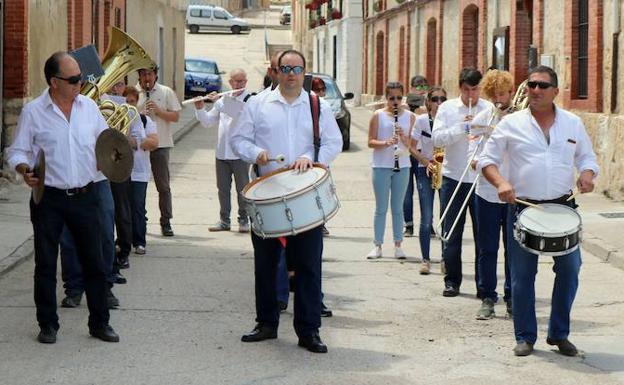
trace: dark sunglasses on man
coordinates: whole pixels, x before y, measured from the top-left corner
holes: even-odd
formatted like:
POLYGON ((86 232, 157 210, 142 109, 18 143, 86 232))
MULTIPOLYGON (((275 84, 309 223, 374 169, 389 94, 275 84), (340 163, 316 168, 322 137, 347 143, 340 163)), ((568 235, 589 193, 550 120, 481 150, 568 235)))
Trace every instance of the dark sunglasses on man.
POLYGON ((531 89, 536 89, 534 88, 539 87, 541 89, 547 89, 554 86, 552 84, 548 82, 538 81, 528 81, 527 83, 527 87, 531 89))
POLYGON ((81 82, 82 82, 82 75, 80 74, 72 76, 66 78, 58 76, 54 76, 55 78, 66 81, 70 84, 73 85, 77 84, 81 82))
POLYGON ((296 75, 302 74, 304 71, 304 67, 302 66, 294 66, 284 65, 279 67, 281 73, 286 74, 293 73, 296 75))

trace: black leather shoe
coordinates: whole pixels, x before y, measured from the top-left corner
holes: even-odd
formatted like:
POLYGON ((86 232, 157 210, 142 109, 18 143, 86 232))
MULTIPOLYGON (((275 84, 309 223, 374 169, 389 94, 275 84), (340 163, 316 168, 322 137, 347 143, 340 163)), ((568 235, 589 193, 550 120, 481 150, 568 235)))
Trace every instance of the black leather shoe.
POLYGON ((574 344, 573 344, 567 339, 559 340, 555 340, 547 337, 546 342, 550 345, 557 346, 561 354, 572 357, 577 355, 578 351, 574 344))
POLYGON ((125 284, 127 283, 127 279, 120 273, 114 273, 113 276, 113 282, 116 284, 125 284))
POLYGON ((257 324, 253 330, 249 333, 242 336, 241 341, 244 342, 257 342, 269 339, 277 339, 277 329, 272 327, 259 324, 257 324))
POLYGON ((68 295, 63 299, 61 303, 61 307, 68 308, 74 308, 79 306, 81 302, 82 296, 82 292, 81 294, 73 295, 68 295))
POLYGON ((161 224, 161 231, 163 236, 174 236, 174 233, 170 224, 171 223, 164 223, 166 224, 161 224))
POLYGON ((119 301, 110 290, 109 290, 106 297, 108 309, 115 309, 119 307, 120 306, 120 302, 119 301))
POLYGON ((40 333, 38 335, 37 340, 41 343, 48 344, 52 344, 56 342, 57 334, 57 330, 54 328, 50 326, 43 326, 45 327, 41 327, 40 333))
POLYGON ((455 287, 452 285, 447 284, 446 286, 445 284, 445 288, 442 295, 445 297, 454 297, 459 295, 459 289, 455 287))
POLYGON ((332 317, 333 315, 332 311, 328 308, 326 306, 322 301, 321 306, 321 314, 320 312, 321 317, 332 317))
POLYGON ((300 337, 298 341, 298 346, 306 348, 308 351, 316 353, 327 353, 328 350, 326 345, 322 342, 318 334, 314 334, 308 337, 300 337))
POLYGON ((121 269, 127 269, 130 267, 129 260, 128 256, 120 256, 118 255, 116 259, 117 266, 121 269))
POLYGON ((114 329, 109 325, 104 326, 104 327, 96 329, 90 329, 89 331, 90 335, 103 341, 108 342, 119 342, 119 335, 115 333, 114 329))
POLYGON ((533 344, 523 341, 519 341, 513 350, 515 355, 518 356, 527 356, 533 353, 533 344))

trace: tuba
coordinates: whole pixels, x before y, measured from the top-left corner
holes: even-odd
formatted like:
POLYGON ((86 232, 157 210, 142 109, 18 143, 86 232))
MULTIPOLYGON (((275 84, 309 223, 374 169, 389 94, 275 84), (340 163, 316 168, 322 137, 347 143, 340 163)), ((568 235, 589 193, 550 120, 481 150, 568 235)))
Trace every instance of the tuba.
POLYGON ((133 165, 133 152, 127 137, 132 123, 140 115, 135 107, 125 104, 118 104, 108 100, 100 101, 102 95, 131 72, 143 68, 155 68, 155 63, 141 46, 141 45, 120 29, 111 26, 110 42, 102 61, 104 73, 96 82, 88 82, 83 85, 81 93, 97 102, 109 128, 101 133, 97 140, 95 149, 98 168, 110 181, 119 183, 129 179, 133 165))
POLYGON ((434 147, 432 160, 434 171, 431 175, 431 185, 434 190, 440 190, 442 183, 442 165, 444 157, 444 151, 445 151, 443 147, 434 147))
POLYGON ((511 101, 510 105, 506 112, 509 113, 515 112, 523 109, 528 106, 528 98, 527 87, 528 79, 520 84, 517 89, 515 94, 511 101))

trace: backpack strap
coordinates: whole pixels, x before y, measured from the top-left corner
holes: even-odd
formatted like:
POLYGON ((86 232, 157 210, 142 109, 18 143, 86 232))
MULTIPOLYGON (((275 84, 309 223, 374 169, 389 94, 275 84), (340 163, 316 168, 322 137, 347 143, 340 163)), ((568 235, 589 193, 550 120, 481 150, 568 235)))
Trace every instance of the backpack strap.
POLYGON ((315 94, 311 92, 309 95, 310 99, 311 110, 313 126, 313 130, 314 158, 314 163, 318 162, 318 157, 320 149, 321 144, 320 135, 319 125, 320 113, 320 98, 315 94))
POLYGON ((147 119, 145 115, 141 114, 139 114, 141 120, 143 124, 144 129, 145 128, 147 123, 147 119))
POLYGON ((248 96, 247 94, 243 100, 244 103, 246 103, 249 99, 251 97, 257 94, 255 92, 251 92, 253 93, 249 93, 248 96))

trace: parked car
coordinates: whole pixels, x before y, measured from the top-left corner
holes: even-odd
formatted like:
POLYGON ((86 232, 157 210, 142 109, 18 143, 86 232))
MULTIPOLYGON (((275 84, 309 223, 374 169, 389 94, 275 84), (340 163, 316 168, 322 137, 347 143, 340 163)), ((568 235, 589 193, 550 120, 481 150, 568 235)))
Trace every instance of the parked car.
POLYGON ((342 134, 343 142, 343 151, 350 149, 350 131, 351 115, 345 104, 345 100, 353 99, 354 93, 348 92, 343 95, 335 81, 331 76, 325 74, 315 73, 311 73, 311 76, 320 78, 325 84, 326 90, 323 99, 329 103, 331 107, 338 125, 342 134))
POLYGON ((189 5, 186 14, 186 26, 190 33, 197 33, 201 30, 229 30, 234 34, 238 34, 242 31, 250 31, 249 24, 245 20, 233 16, 225 9, 217 6, 209 5, 189 5))
POLYGON ((202 58, 185 58, 185 98, 188 98, 200 95, 204 95, 212 91, 221 92, 222 84, 222 80, 221 76, 224 72, 220 71, 217 64, 214 60, 202 58))
POLYGON ((291 6, 284 6, 281 11, 280 15, 280 19, 279 21, 281 25, 283 25, 290 24, 291 20, 291 6))

